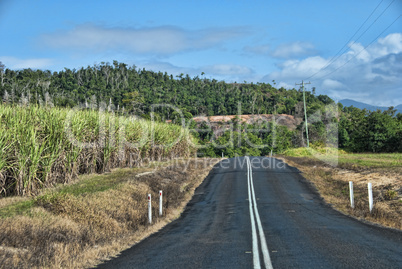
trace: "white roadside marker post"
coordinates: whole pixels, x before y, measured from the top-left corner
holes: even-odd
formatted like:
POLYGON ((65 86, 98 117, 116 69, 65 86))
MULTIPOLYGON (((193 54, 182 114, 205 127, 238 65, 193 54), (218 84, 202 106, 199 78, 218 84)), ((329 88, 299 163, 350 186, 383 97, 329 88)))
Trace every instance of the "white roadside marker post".
POLYGON ((149 224, 152 224, 152 211, 151 198, 151 194, 148 194, 148 214, 149 224))
POLYGON ((162 216, 163 215, 162 206, 162 190, 160 190, 159 193, 160 198, 159 205, 159 215, 162 216))
POLYGON ((372 212, 373 206, 373 198, 372 187, 372 183, 368 183, 368 189, 369 201, 369 205, 370 213, 372 212))
POLYGON ((354 199, 353 186, 353 182, 351 181, 349 181, 350 197, 351 208, 354 209, 354 199))

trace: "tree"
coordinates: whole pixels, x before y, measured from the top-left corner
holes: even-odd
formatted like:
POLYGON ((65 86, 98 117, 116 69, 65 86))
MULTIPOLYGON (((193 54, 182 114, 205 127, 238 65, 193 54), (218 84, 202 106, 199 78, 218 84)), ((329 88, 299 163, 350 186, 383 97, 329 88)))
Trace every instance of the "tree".
POLYGON ((390 152, 394 150, 395 145, 393 139, 397 133, 397 124, 393 116, 395 113, 391 107, 390 110, 383 113, 379 110, 370 113, 367 119, 368 123, 369 141, 369 147, 371 151, 376 152, 390 152))
POLYGON ((4 85, 4 74, 5 66, 0 60, 0 70, 1 84, 2 88, 4 85))
POLYGON ((143 111, 142 107, 144 103, 144 99, 140 94, 138 91, 131 91, 133 92, 124 93, 125 98, 123 99, 123 103, 131 105, 130 106, 129 112, 133 112, 134 114, 139 112, 142 113, 143 111))

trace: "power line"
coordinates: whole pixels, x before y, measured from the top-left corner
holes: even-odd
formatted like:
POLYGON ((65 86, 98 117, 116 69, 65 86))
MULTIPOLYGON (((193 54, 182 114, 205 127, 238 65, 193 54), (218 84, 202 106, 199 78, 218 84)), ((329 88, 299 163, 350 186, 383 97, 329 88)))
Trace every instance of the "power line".
MULTIPOLYGON (((361 25, 355 32, 352 36, 342 47, 331 59, 328 64, 327 64, 315 73, 306 79, 306 80, 312 78, 329 67, 332 64, 339 59, 343 50, 363 27, 366 23, 371 17, 382 3, 385 0, 381 0, 380 2, 375 8, 361 25)), ((363 36, 371 27, 383 14, 395 0, 393 0, 374 21, 357 39, 357 40, 352 43, 353 44, 363 36)))
POLYGON ((309 79, 313 77, 319 73, 324 70, 328 67, 340 57, 341 56, 338 56, 349 43, 356 35, 365 24, 371 17, 381 4, 384 0, 381 0, 379 4, 376 7, 366 19, 361 25, 355 32, 353 35, 342 47, 331 59, 328 64, 323 67, 318 71, 306 79, 309 79))
POLYGON ((402 14, 401 14, 387 27, 374 39, 366 46, 351 58, 342 65, 330 72, 331 73, 325 74, 326 75, 320 77, 319 79, 321 79, 328 76, 329 75, 335 72, 347 64, 352 60, 354 59, 361 53, 365 50, 371 45, 386 31, 401 17, 402 17, 402 14))
POLYGON ((352 45, 358 41, 371 27, 385 12, 392 4, 395 0, 393 0, 383 11, 370 25, 355 41, 353 41, 352 45))

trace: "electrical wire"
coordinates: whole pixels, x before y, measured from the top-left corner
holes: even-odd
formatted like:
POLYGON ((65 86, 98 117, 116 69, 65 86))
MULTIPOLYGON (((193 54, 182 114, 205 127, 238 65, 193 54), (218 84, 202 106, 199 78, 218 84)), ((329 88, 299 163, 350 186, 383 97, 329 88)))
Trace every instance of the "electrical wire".
MULTIPOLYGON (((341 53, 345 47, 349 44, 356 35, 363 27, 366 23, 371 17, 382 3, 384 1, 382 0, 380 2, 375 8, 361 25, 355 32, 352 36, 342 47, 331 59, 325 66, 320 69, 315 73, 309 77, 304 80, 307 80, 312 78, 315 76, 326 69, 340 58, 343 55, 341 53)), ((395 0, 393 0, 382 12, 359 37, 354 41, 353 41, 351 45, 352 45, 358 41, 372 26, 384 13, 392 4, 395 0)))
POLYGON ((328 73, 323 76, 319 77, 319 79, 325 78, 326 77, 335 72, 347 64, 352 60, 354 59, 361 53, 365 50, 371 45, 387 30, 400 18, 402 17, 402 14, 401 14, 387 27, 374 39, 366 46, 351 58, 342 65, 335 69, 329 73, 328 73))
POLYGON ((315 73, 306 79, 307 80, 313 77, 319 73, 324 70, 328 67, 340 57, 341 56, 338 56, 343 50, 352 40, 360 30, 371 17, 381 4, 384 0, 381 0, 380 2, 366 19, 361 25, 355 32, 353 35, 342 47, 331 59, 328 64, 323 67, 315 73))
POLYGON ((358 38, 354 41, 353 42, 351 45, 352 45, 358 41, 371 27, 385 12, 392 4, 395 0, 393 0, 383 11, 371 24, 358 38))

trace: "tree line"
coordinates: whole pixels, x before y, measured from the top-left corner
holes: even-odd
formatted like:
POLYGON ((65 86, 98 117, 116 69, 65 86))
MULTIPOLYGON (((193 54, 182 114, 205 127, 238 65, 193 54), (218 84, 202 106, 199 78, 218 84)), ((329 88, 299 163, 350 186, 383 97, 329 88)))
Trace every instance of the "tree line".
MULTIPOLYGON (((304 127, 303 94, 300 89, 275 88, 276 83, 228 83, 207 78, 205 73, 192 77, 182 74, 176 76, 161 72, 156 72, 114 61, 111 63, 102 63, 76 69, 65 69, 58 72, 31 69, 13 70, 6 68, 0 61, 0 95, 4 103, 41 104, 65 107, 74 107, 81 104, 86 107, 96 107, 102 102, 120 113, 133 113, 144 118, 150 118, 150 113, 154 111, 154 118, 161 121, 170 120, 179 125, 181 116, 188 120, 197 115, 276 114, 288 114, 300 118, 300 123, 295 131, 285 130, 280 127, 274 129, 281 130, 280 136, 283 142, 280 147, 278 142, 276 146, 277 152, 290 147, 305 146, 306 131, 304 127), (167 104, 170 106, 159 106, 155 108, 154 104, 167 104), (173 108, 178 108, 181 113, 173 108)), ((344 107, 325 95, 317 95, 314 88, 310 91, 306 91, 306 99, 310 141, 314 144, 324 146, 332 145, 355 152, 402 152, 402 114, 395 115, 395 111, 391 108, 386 112, 361 110, 353 107, 344 107)), ((252 151, 243 140, 251 139, 258 145, 272 145, 263 149, 253 149, 255 154, 265 154, 272 149, 273 128, 267 122, 260 130, 272 130, 258 133, 244 132, 249 126, 244 126, 233 136, 239 138, 228 149, 228 156, 252 151)), ((199 151, 208 156, 220 156, 223 151, 219 148, 212 148, 211 138, 213 134, 212 130, 203 134, 195 134, 201 144, 211 145, 199 151)), ((214 143, 231 145, 227 140, 234 134, 223 132, 214 143)))
MULTIPOLYGON (((0 92, 3 97, 3 101, 19 102, 24 100, 33 103, 43 102, 50 99, 54 105, 61 106, 73 107, 79 104, 87 104, 103 102, 110 103, 116 108, 127 110, 139 114, 149 114, 151 105, 164 103, 173 105, 179 108, 190 117, 197 115, 234 115, 238 113, 238 103, 242 104, 242 114, 270 114, 274 112, 295 115, 297 107, 302 100, 302 93, 297 89, 288 90, 281 88, 277 89, 269 83, 228 83, 207 78, 203 72, 198 76, 192 77, 182 74, 175 76, 160 72, 156 72, 139 68, 114 61, 113 64, 105 63, 97 64, 76 70, 67 68, 58 72, 52 72, 48 70, 35 70, 29 69, 13 70, 1 68, 1 77, 0 92)), ((315 111, 320 107, 334 101, 325 95, 317 95, 308 91, 306 95, 309 111, 315 111)), ((165 117, 169 116, 167 111, 165 117)))
POLYGON ((402 113, 395 114, 396 110, 391 107, 386 111, 376 110, 378 111, 369 111, 365 109, 361 110, 352 106, 353 107, 342 107, 342 113, 339 120, 339 146, 354 152, 402 152, 402 113))

